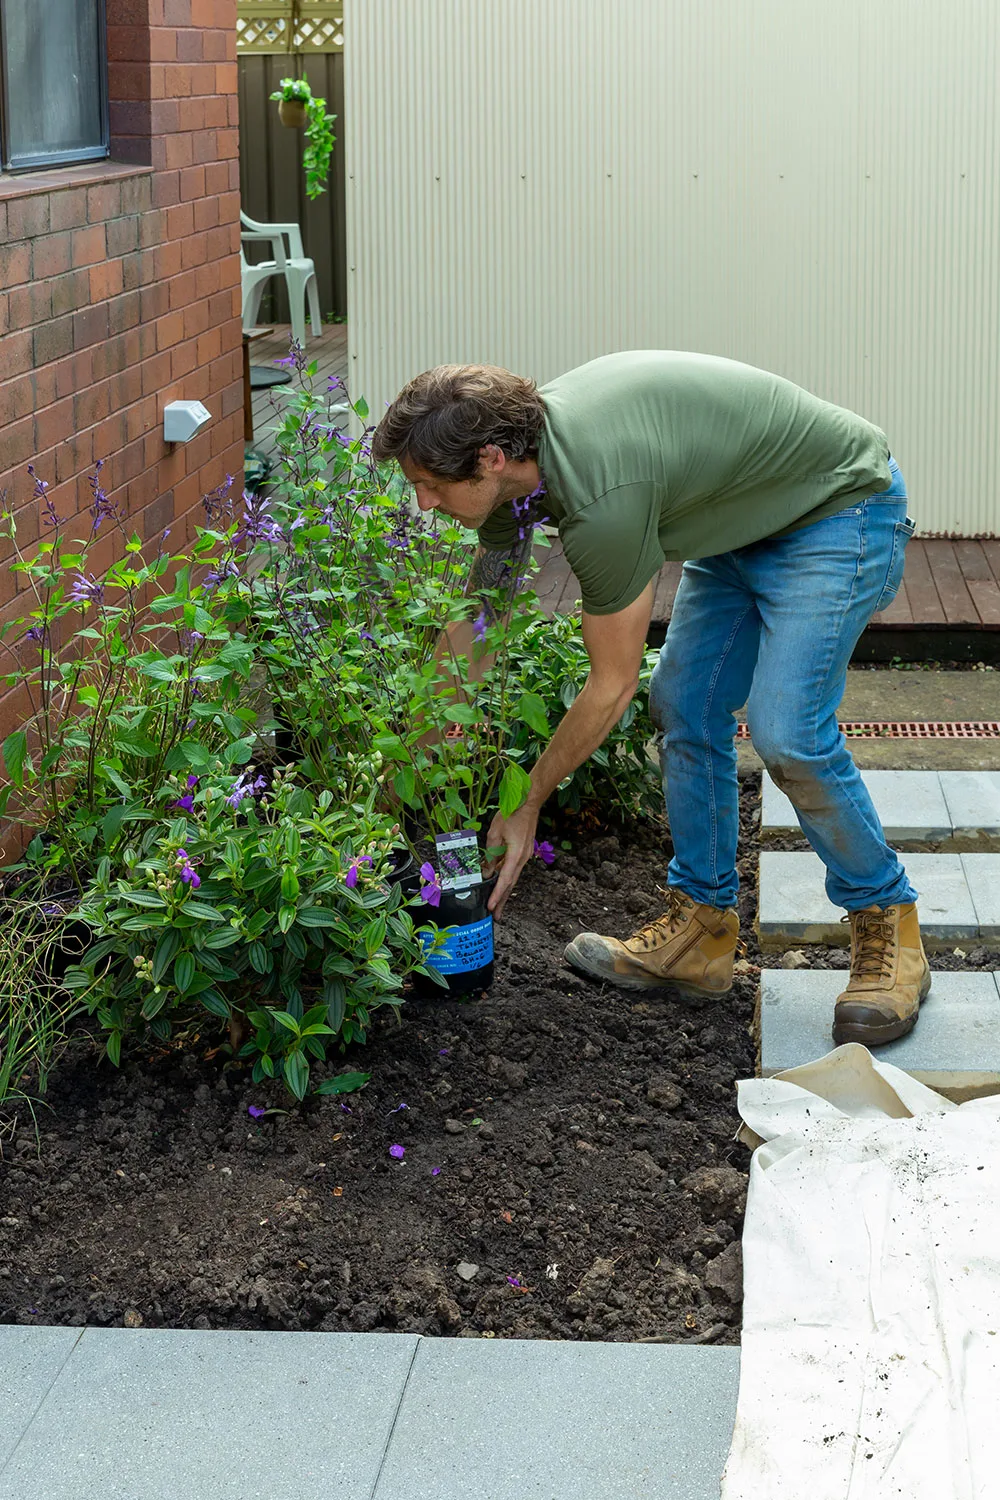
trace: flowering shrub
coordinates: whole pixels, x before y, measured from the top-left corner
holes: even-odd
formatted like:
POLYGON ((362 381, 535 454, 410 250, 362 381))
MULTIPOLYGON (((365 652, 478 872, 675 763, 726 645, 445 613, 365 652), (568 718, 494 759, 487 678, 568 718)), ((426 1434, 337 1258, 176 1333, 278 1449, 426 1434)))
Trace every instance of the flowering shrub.
POLYGON ((400 888, 384 880, 395 836, 391 823, 374 811, 372 790, 364 804, 339 808, 328 790, 315 795, 287 770, 276 770, 270 783, 252 770, 236 777, 216 761, 206 774, 190 774, 171 788, 165 813, 114 861, 105 856, 77 911, 98 939, 66 978, 107 1033, 107 1053, 116 1064, 127 1033, 147 1028, 161 1041, 199 1010, 232 1024, 233 1051, 254 1061, 253 1078, 279 1077, 298 1099, 308 1088, 310 1059, 324 1060, 329 1042, 365 1041, 372 1011, 384 1004, 399 1005, 404 977, 424 961, 400 888))

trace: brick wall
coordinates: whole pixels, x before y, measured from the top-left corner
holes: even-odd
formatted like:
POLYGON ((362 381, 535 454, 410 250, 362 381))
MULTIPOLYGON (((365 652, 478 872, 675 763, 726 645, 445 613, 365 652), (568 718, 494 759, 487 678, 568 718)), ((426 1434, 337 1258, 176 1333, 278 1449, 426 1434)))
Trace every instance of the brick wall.
MULTIPOLYGON (((16 513, 20 543, 28 547, 39 534, 39 509, 25 465, 33 461, 63 516, 84 515, 92 497, 87 481, 89 466, 103 457, 102 482, 144 540, 173 527, 172 544, 192 533, 201 496, 230 474, 242 474, 243 446, 235 0, 107 0, 112 162, 17 176, 0 174, 0 484, 16 513), (193 441, 170 449, 162 440, 163 406, 174 398, 200 398, 214 419, 193 441)), ((23 582, 0 551, 0 619, 11 620, 24 611, 23 582)), ((0 737, 11 729, 20 707, 9 695, 0 698, 0 737)))

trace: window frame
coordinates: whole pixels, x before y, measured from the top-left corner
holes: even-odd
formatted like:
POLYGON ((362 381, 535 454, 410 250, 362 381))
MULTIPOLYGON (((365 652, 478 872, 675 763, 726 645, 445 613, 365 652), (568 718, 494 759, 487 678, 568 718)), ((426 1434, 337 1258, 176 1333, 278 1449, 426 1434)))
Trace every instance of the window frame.
POLYGON ((107 0, 97 0, 98 52, 98 85, 100 96, 101 144, 90 147, 38 152, 28 156, 13 156, 10 150, 10 101, 7 83, 7 22, 4 0, 0 0, 0 172, 13 174, 46 168, 87 164, 106 159, 110 156, 110 131, 108 75, 107 0))

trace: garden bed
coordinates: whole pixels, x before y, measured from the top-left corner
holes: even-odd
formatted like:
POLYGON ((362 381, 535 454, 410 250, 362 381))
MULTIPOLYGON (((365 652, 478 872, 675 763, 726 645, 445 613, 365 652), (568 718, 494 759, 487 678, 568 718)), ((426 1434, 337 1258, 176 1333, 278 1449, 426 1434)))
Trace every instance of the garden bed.
MULTIPOLYGON (((203 1056, 203 1043, 153 1059, 127 1057, 119 1074, 80 1041, 58 1069, 39 1115, 40 1151, 26 1111, 0 1165, 0 1321, 44 1324, 411 1331, 463 1336, 732 1341, 739 1337, 739 1247, 748 1153, 736 1143, 735 1080, 754 1071, 755 973, 743 973, 725 1002, 696 1007, 590 984, 562 965, 563 944, 584 927, 623 935, 659 912, 669 846, 656 824, 619 837, 605 832, 576 835, 551 870, 536 864, 523 877, 499 932, 497 979, 491 994, 471 1002, 411 1000, 396 1017, 380 1011, 370 1045, 351 1053, 350 1064, 372 1070, 372 1082, 342 1108, 336 1098, 311 1099, 300 1110, 277 1085, 251 1085, 248 1072, 203 1056), (290 1111, 252 1119, 249 1105, 290 1111)), ((749 842, 743 855, 745 927, 753 919, 756 858, 749 842)), ((759 796, 755 781, 744 796, 744 816, 752 818, 759 796)))

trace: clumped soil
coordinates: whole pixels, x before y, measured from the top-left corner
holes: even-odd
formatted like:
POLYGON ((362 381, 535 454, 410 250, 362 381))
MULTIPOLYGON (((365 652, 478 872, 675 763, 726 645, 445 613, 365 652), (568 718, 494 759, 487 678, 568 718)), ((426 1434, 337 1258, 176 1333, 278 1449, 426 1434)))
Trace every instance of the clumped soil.
MULTIPOLYGON (((754 1019, 759 967, 780 965, 783 954, 761 955, 754 939, 760 778, 747 777, 741 793, 740 904, 746 950, 729 997, 698 1005, 591 984, 562 964, 563 944, 583 928, 624 935, 660 912, 670 839, 655 822, 621 831, 559 829, 573 849, 525 873, 498 933, 497 978, 491 993, 468 1000, 407 1000, 400 1017, 381 1012, 370 1043, 327 1070, 370 1069, 372 1083, 348 1100, 311 1099, 300 1109, 275 1085, 253 1086, 247 1070, 211 1056, 209 1039, 152 1058, 135 1050, 117 1073, 85 1036, 76 1040, 56 1072, 36 1126, 26 1111, 0 1130, 0 1322, 66 1325, 403 1331, 455 1336, 736 1342, 740 1334, 740 1246, 749 1153, 736 1141, 735 1081, 755 1071, 754 1019), (249 1106, 276 1111, 255 1120, 249 1106)), ((934 967, 1000 967, 1000 953, 979 947, 963 955, 932 955, 934 967)), ((843 967, 847 951, 805 946, 792 965, 843 967)))

